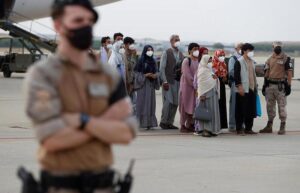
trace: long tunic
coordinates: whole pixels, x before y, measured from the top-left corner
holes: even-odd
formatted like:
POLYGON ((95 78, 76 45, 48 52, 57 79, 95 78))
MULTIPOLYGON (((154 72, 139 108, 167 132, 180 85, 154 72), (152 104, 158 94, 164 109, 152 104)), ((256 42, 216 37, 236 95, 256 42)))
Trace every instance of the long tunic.
POLYGON ((156 114, 155 116, 156 108, 156 99, 155 90, 158 90, 160 85, 159 86, 158 73, 157 74, 157 79, 153 80, 146 78, 144 74, 139 72, 136 73, 135 84, 135 88, 139 88, 137 91, 136 113, 137 118, 140 124, 140 128, 158 127, 157 121, 156 114))
POLYGON ((190 65, 189 66, 189 61, 190 60, 186 59, 183 61, 182 68, 182 75, 180 83, 179 96, 179 110, 181 114, 184 113, 191 114, 189 115, 193 114, 195 108, 196 98, 196 92, 193 85, 194 81, 195 74, 197 73, 198 65, 199 64, 198 60, 194 61, 192 60, 190 65))
MULTIPOLYGON (((204 130, 209 131, 215 134, 217 134, 219 133, 221 128, 220 121, 219 102, 218 91, 217 86, 216 86, 205 94, 202 96, 206 96, 206 100, 204 101, 205 105, 205 107, 209 109, 211 111, 212 115, 212 121, 208 122, 200 121, 196 121, 195 127, 196 131, 202 131, 204 130)), ((200 104, 200 100, 197 100, 197 108, 200 104)))

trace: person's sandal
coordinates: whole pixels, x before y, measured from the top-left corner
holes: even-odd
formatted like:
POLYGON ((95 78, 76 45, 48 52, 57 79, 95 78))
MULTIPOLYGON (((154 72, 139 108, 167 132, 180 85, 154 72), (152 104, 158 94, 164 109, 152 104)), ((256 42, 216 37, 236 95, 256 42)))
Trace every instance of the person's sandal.
POLYGON ((212 137, 217 137, 218 135, 212 132, 209 132, 212 137))
POLYGON ((208 131, 204 130, 202 134, 203 137, 207 137, 208 138, 212 137, 212 136, 208 131))

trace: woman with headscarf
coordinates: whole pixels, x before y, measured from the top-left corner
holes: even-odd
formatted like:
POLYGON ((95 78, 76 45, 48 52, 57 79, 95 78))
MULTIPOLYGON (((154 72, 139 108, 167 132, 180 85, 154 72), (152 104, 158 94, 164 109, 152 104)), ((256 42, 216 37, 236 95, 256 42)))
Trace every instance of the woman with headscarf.
POLYGON ((203 55, 208 55, 209 50, 207 50, 209 49, 205 47, 201 47, 200 49, 199 47, 199 54, 200 52, 199 57, 199 63, 201 60, 203 55))
POLYGON ((226 99, 226 89, 225 84, 227 81, 227 76, 228 72, 227 70, 227 66, 225 63, 225 54, 224 50, 216 50, 214 55, 212 69, 213 67, 213 71, 218 78, 220 82, 220 96, 219 105, 220 111, 221 125, 221 129, 225 129, 228 128, 227 114, 226 99))
POLYGON ((181 69, 182 75, 180 79, 179 100, 180 123, 181 125, 180 132, 185 133, 190 132, 194 132, 194 126, 193 115, 196 104, 196 92, 193 84, 195 75, 197 71, 199 62, 198 60, 199 54, 199 45, 196 43, 191 43, 188 47, 189 54, 188 58, 186 58, 183 60, 181 69))
POLYGON ((108 65, 109 64, 117 69, 121 77, 122 77, 125 83, 126 79, 125 68, 125 63, 124 58, 125 50, 124 45, 122 40, 121 40, 119 41, 118 41, 113 44, 112 51, 111 55, 108 61, 108 65))
POLYGON ((203 105, 204 107, 209 109, 212 115, 212 120, 207 122, 203 121, 198 121, 198 123, 196 127, 196 130, 195 135, 201 135, 201 133, 203 137, 215 137, 220 131, 220 122, 219 105, 218 100, 219 102, 219 80, 215 78, 211 70, 208 66, 212 59, 209 55, 204 55, 202 58, 198 68, 197 76, 198 86, 197 92, 198 94, 198 98, 200 102, 196 108, 201 108, 198 106, 203 105))
POLYGON ((141 128, 151 129, 158 126, 157 119, 155 114, 156 110, 156 99, 155 90, 159 90, 158 70, 156 62, 153 56, 154 54, 154 50, 152 46, 146 45, 144 48, 139 61, 135 68, 135 82, 134 87, 137 91, 136 114, 138 120, 141 128))
MULTIPOLYGON (((209 51, 208 48, 204 47, 200 47, 199 50, 199 58, 198 56, 199 60, 198 61, 200 62, 203 56, 204 55, 208 55, 209 51)), ((197 86, 198 88, 197 83, 197 73, 195 73, 194 83, 194 87, 196 91, 197 90, 197 86)), ((196 105, 198 104, 198 100, 196 100, 196 105)))

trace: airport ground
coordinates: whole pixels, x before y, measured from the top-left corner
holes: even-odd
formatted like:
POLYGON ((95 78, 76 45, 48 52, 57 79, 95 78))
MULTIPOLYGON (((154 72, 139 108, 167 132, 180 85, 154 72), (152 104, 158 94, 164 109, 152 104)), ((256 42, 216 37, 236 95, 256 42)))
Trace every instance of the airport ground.
MULTIPOLYGON (((141 130, 137 139, 128 147, 115 146, 114 151, 116 158, 114 167, 125 172, 131 158, 136 158, 136 165, 133 171, 135 178, 133 193, 256 193, 300 193, 300 118, 299 114, 300 106, 300 82, 293 81, 293 94, 288 99, 288 110, 289 116, 287 126, 288 133, 284 136, 279 136, 275 134, 242 137, 231 134, 224 130, 220 137, 208 139, 187 134, 181 134, 177 131, 164 131, 157 129, 150 131, 141 130)), ((23 165, 38 175, 38 166, 36 162, 36 154, 37 144, 34 138, 34 132, 24 113, 24 96, 22 92, 22 87, 24 74, 13 74, 12 79, 5 79, 0 75, 0 193, 15 193, 20 192, 20 182, 16 176, 16 170, 18 166, 23 165)), ((257 131, 265 125, 267 118, 264 107, 263 118, 256 118, 254 129, 257 131)), ((161 93, 157 91, 157 117, 160 118, 161 104, 161 93)), ((277 119, 274 129, 278 130, 279 124, 277 119)), ((266 102, 261 97, 263 108, 266 102)), ((176 122, 178 126, 179 118, 177 114, 176 122)))

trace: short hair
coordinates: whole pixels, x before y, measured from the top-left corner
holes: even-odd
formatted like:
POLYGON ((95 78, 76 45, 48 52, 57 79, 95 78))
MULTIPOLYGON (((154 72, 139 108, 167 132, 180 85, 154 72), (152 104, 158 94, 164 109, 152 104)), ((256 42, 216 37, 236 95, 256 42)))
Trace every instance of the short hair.
POLYGON ((170 41, 171 41, 176 38, 179 38, 179 35, 173 34, 172 36, 171 34, 170 41))
POLYGON ((195 43, 190 43, 188 47, 188 49, 189 53, 192 49, 197 48, 199 49, 200 48, 199 44, 195 43))
POLYGON ((129 37, 125 37, 124 40, 124 44, 134 44, 135 42, 135 40, 133 38, 129 37))
POLYGON ((52 20, 55 20, 63 16, 64 12, 64 7, 61 7, 57 8, 54 9, 53 7, 51 10, 51 13, 50 13, 52 20))
POLYGON ((104 37, 103 36, 101 40, 101 44, 107 43, 105 42, 111 38, 108 36, 104 37))
POLYGON ((282 47, 283 45, 284 44, 280 41, 277 41, 273 42, 272 46, 273 44, 273 47, 282 47))
POLYGON ((242 54, 244 54, 244 52, 248 50, 253 51, 255 48, 252 44, 248 43, 244 43, 246 44, 243 44, 242 48, 241 51, 242 49, 242 54))
POLYGON ((114 39, 115 41, 118 36, 124 37, 124 35, 123 34, 119 32, 120 33, 115 33, 113 37, 114 39))
POLYGON ((64 15, 65 7, 68 6, 77 5, 87 9, 88 10, 94 15, 94 23, 96 23, 99 17, 98 13, 97 13, 93 7, 93 4, 88 0, 82 1, 84 0, 75 0, 71 1, 63 0, 54 0, 52 4, 50 12, 50 16, 51 16, 53 20, 55 20, 63 16, 64 15))
POLYGON ((239 42, 235 44, 235 48, 238 48, 243 46, 243 43, 241 42, 239 42))

